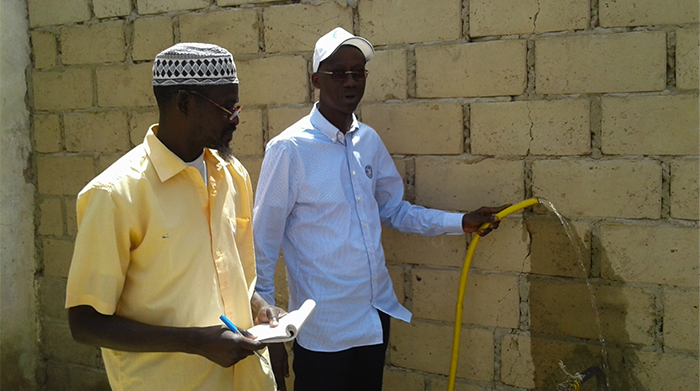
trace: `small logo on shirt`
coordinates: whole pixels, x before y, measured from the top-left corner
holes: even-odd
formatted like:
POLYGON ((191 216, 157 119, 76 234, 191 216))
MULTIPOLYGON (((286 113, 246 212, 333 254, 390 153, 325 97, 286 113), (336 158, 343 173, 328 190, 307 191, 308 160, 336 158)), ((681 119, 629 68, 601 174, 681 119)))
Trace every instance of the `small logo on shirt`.
POLYGON ((372 170, 372 166, 370 165, 366 165, 364 169, 365 173, 367 176, 367 177, 371 179, 373 175, 372 170))

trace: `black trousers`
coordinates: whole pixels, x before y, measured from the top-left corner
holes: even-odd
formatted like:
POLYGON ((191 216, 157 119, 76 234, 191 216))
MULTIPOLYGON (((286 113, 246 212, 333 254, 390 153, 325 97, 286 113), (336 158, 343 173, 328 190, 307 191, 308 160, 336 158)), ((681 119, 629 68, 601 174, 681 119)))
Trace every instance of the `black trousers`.
POLYGON ((318 352, 305 349, 294 342, 293 349, 294 355, 293 368, 295 376, 294 391, 381 391, 384 362, 389 339, 390 323, 389 316, 378 310, 382 326, 383 334, 383 344, 357 347, 337 352, 318 352))

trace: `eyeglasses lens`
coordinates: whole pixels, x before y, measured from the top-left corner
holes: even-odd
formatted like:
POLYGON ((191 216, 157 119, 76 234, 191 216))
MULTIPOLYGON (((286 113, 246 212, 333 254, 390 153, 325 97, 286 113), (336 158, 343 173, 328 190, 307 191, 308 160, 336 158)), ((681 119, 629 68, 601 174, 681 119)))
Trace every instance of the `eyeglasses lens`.
POLYGON ((366 69, 361 71, 338 71, 330 72, 331 78, 335 81, 344 81, 349 74, 354 80, 359 81, 365 80, 367 76, 368 72, 366 69))

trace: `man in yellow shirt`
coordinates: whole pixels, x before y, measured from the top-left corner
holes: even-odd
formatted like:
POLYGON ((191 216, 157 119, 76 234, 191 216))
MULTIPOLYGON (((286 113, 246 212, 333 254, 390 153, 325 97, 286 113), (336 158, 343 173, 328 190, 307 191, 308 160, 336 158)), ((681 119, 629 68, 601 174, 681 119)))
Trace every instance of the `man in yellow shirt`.
POLYGON ((150 128, 143 142, 90 182, 79 194, 77 205, 79 227, 67 287, 66 304, 71 332, 77 341, 101 348, 109 381, 113 390, 234 390, 238 391, 275 390, 275 382, 265 345, 226 328, 218 318, 224 314, 242 330, 262 322, 275 323, 284 311, 267 303, 254 291, 256 275, 252 237, 252 194, 250 177, 245 169, 231 154, 229 144, 238 123, 238 79, 232 54, 217 45, 186 43, 168 48, 156 56, 153 67, 153 86, 160 113, 159 123, 150 128))

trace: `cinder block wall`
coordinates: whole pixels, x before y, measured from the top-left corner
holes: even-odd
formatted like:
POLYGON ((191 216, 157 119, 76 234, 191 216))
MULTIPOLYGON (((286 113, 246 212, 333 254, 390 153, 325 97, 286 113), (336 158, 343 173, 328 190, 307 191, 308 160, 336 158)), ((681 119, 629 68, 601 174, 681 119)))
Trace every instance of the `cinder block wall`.
MULTIPOLYGON (((370 40, 376 47, 365 98, 358 115, 381 135, 406 181, 406 199, 431 207, 465 211, 484 205, 515 203, 532 196, 547 198, 573 223, 576 239, 573 247, 553 214, 541 206, 507 218, 499 230, 481 241, 472 265, 465 301, 457 390, 552 390, 567 377, 557 364, 561 359, 572 374, 592 366, 607 366, 611 390, 698 390, 699 139, 698 124, 698 5, 696 0, 435 0, 264 1, 256 0, 28 0, 33 61, 29 79, 37 185, 36 242, 41 271, 37 277, 45 390, 108 390, 98 350, 71 341, 63 305, 65 284, 76 230, 74 198, 82 186, 140 140, 157 117, 150 81, 151 61, 157 52, 178 41, 204 41, 221 45, 233 51, 241 79, 242 123, 234 138, 234 152, 257 179, 265 143, 308 111, 317 94, 309 83, 313 45, 320 35, 339 25, 370 40)), ((426 238, 386 230, 384 244, 397 295, 415 315, 412 324, 394 322, 385 378, 387 390, 431 391, 446 390, 459 274, 470 236, 426 238)), ((280 303, 287 303, 281 288, 280 303)))

